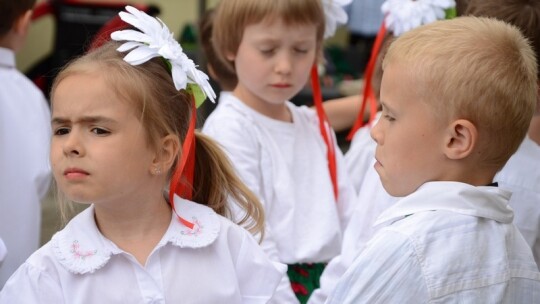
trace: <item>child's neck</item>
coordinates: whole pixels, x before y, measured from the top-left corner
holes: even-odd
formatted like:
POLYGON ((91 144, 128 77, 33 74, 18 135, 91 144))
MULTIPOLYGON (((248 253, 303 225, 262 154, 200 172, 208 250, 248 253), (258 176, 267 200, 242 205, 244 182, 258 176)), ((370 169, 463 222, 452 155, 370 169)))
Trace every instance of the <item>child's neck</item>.
POLYGON ((135 202, 130 202, 129 208, 114 209, 107 206, 99 205, 95 205, 95 215, 96 223, 101 233, 123 250, 134 256, 141 265, 145 265, 147 259, 152 251, 162 238, 169 226, 172 214, 170 207, 162 196, 158 198, 155 198, 153 204, 147 201, 139 203, 135 202))
POLYGON ((284 100, 283 103, 278 103, 274 104, 259 98, 250 93, 245 91, 241 86, 237 86, 233 92, 234 97, 235 96, 245 104, 249 107, 261 114, 270 118, 281 121, 288 122, 292 122, 292 115, 284 100))

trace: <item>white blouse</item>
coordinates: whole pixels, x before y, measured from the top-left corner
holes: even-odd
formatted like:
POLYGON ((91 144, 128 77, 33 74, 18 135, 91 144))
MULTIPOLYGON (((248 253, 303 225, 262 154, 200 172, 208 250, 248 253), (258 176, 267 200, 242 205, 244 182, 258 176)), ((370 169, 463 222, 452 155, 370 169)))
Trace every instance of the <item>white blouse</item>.
MULTIPOLYGON (((287 264, 327 262, 340 252, 342 232, 350 217, 351 204, 356 201, 356 196, 346 170, 342 154, 337 144, 335 145, 338 180, 339 198, 335 200, 328 167, 327 148, 318 129, 318 119, 314 111, 306 107, 298 107, 289 102, 287 104, 293 119, 292 123, 275 120, 261 114, 250 108, 232 94, 221 94, 217 109, 210 115, 204 125, 203 132, 211 136, 221 144, 244 182, 261 200, 266 212, 267 229, 262 245, 269 256, 287 264)), ((293 303, 297 302, 287 279, 283 281, 278 290, 274 303, 293 303)))
POLYGON ((516 226, 512 224, 513 210, 507 205, 511 193, 495 187, 478 187, 456 182, 430 182, 423 185, 414 193, 398 201, 378 218, 375 225, 386 225, 370 241, 341 279, 326 303, 330 304, 365 303, 540 303, 540 276, 529 247, 516 226))
POLYGON ((202 303, 267 303, 286 271, 285 265, 271 262, 248 232, 217 214, 211 208, 176 197, 175 203, 182 216, 194 222, 195 226, 192 230, 181 224, 174 213, 168 230, 147 259, 146 265, 142 265, 130 254, 122 250, 100 233, 95 223, 93 205, 75 217, 62 231, 55 234, 51 240, 28 259, 9 280, 0 294, 0 304, 21 303, 202 303))

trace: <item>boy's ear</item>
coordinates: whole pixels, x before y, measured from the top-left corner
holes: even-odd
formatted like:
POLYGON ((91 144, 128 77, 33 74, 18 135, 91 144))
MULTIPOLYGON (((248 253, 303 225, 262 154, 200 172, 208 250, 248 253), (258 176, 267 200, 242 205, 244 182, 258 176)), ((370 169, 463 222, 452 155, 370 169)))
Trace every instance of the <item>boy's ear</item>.
POLYGON ((15 21, 13 28, 16 34, 21 35, 26 35, 27 32, 31 22, 31 18, 32 16, 33 10, 28 10, 15 21))
POLYGON ((454 121, 448 126, 446 135, 444 152, 447 157, 454 160, 463 159, 471 155, 476 145, 478 138, 478 131, 475 125, 470 121, 463 119, 459 119, 454 121))
POLYGON ((157 167, 162 172, 168 172, 169 170, 177 159, 180 147, 180 143, 178 137, 169 134, 162 138, 160 144, 157 149, 155 157, 149 172, 153 172, 157 167))

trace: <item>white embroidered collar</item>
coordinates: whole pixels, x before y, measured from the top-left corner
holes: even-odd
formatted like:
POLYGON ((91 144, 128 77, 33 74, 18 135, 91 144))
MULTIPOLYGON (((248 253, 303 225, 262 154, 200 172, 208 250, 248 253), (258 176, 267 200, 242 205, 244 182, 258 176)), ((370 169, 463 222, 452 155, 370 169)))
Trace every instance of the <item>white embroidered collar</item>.
POLYGON ((445 210, 455 212, 461 214, 468 215, 490 219, 504 223, 511 223, 513 219, 513 211, 508 204, 511 194, 509 191, 502 190, 497 187, 485 186, 478 187, 463 183, 457 182, 428 182, 423 185, 413 193, 399 200, 392 206, 386 210, 379 216, 374 225, 375 226, 385 223, 398 220, 410 215, 421 212, 439 210, 445 210))
MULTIPOLYGON (((125 253, 99 232, 94 219, 94 206, 92 205, 72 219, 65 228, 53 236, 51 243, 55 256, 62 265, 69 271, 76 274, 92 273, 106 265, 112 255, 125 253)), ((220 229, 220 218, 213 210, 208 207, 175 196, 175 207, 181 212, 182 216, 195 224, 193 229, 184 226, 173 212, 170 226, 156 248, 165 246, 169 243, 180 248, 201 248, 210 245, 217 239, 220 229)))

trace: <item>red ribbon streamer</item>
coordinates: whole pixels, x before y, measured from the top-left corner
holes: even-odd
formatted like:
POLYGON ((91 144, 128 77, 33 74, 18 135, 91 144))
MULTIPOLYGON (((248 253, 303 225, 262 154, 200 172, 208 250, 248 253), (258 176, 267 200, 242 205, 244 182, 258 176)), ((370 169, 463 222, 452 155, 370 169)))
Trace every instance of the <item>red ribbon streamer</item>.
POLYGON ((174 195, 176 194, 184 199, 191 200, 193 193, 193 187, 195 163, 195 134, 196 110, 194 97, 192 96, 191 116, 188 131, 183 144, 181 158, 179 163, 171 179, 170 184, 169 201, 173 210, 182 224, 193 230, 194 225, 193 223, 181 217, 175 209, 174 200, 174 195))
POLYGON ((319 80, 318 72, 316 63, 314 64, 311 70, 311 83, 313 92, 314 102, 319 120, 319 125, 321 134, 327 147, 327 156, 330 176, 333 187, 334 193, 334 197, 337 202, 338 196, 337 171, 336 163, 335 150, 335 146, 330 132, 327 126, 330 126, 322 104, 322 95, 319 80))
POLYGON ((364 72, 365 78, 363 92, 363 96, 361 108, 356 120, 347 137, 347 140, 351 141, 353 137, 357 130, 364 126, 364 115, 367 102, 369 101, 370 105, 370 116, 368 124, 372 123, 376 116, 377 108, 377 102, 373 91, 372 82, 372 78, 381 46, 385 36, 386 32, 385 22, 383 21, 375 40, 371 53, 370 58, 365 73, 364 72))

